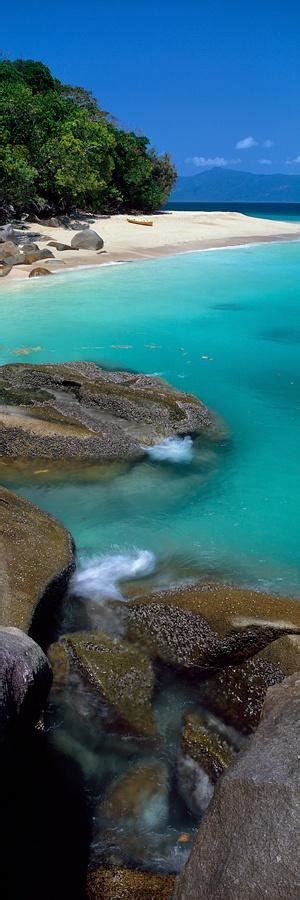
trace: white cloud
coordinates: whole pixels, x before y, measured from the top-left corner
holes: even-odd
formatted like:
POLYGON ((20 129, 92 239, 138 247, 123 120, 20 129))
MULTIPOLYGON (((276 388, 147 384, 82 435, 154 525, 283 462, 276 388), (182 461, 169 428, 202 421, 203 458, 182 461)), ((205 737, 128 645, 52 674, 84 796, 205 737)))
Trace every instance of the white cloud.
POLYGON ((249 149, 253 147, 258 146, 258 142, 251 136, 250 136, 240 140, 236 143, 236 149, 249 149))
POLYGON ((291 159, 287 159, 286 161, 286 165, 289 165, 300 164, 300 155, 297 155, 295 158, 291 159))
POLYGON ((258 160, 259 164, 264 165, 270 165, 272 164, 272 160, 267 158, 262 158, 258 160))
POLYGON ((223 157, 217 156, 213 158, 200 156, 195 156, 184 161, 187 163, 193 163, 197 167, 205 167, 209 168, 214 167, 224 167, 233 165, 237 165, 241 163, 241 159, 238 158, 234 159, 226 159, 223 157))
POLYGON ((267 139, 263 141, 262 146, 265 148, 269 149, 274 146, 274 141, 270 139, 267 139))

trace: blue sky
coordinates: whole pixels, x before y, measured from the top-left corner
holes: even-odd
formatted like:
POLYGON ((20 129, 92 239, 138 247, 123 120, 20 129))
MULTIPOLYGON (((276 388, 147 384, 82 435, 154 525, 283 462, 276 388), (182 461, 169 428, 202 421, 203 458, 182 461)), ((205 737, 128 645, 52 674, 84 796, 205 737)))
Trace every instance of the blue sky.
POLYGON ((15 0, 10 7, 6 2, 1 13, 0 48, 2 56, 42 59, 61 80, 90 88, 103 107, 113 113, 124 127, 146 133, 158 151, 170 150, 180 174, 193 174, 215 164, 259 172, 300 172, 300 4, 295 0, 191 0, 187 3, 164 0, 90 0, 85 4, 80 0, 31 0, 30 4, 15 0))

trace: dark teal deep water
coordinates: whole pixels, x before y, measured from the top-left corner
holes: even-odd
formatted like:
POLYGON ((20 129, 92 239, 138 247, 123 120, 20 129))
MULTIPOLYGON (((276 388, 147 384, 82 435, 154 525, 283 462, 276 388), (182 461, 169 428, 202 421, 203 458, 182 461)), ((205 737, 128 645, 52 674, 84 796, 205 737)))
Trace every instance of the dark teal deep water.
POLYGON ((61 519, 73 533, 81 555, 126 553, 134 548, 153 551, 157 567, 173 578, 195 566, 259 587, 300 595, 300 465, 299 461, 300 359, 300 243, 245 247, 241 249, 196 253, 94 270, 84 270, 5 288, 1 302, 0 362, 30 361, 35 362, 83 359, 160 374, 177 387, 197 394, 226 419, 230 438, 219 447, 196 447, 193 464, 182 466, 145 462, 129 469, 119 469, 87 483, 77 479, 56 483, 47 482, 47 473, 33 475, 27 483, 16 478, 12 485, 61 519), (24 357, 16 355, 17 348, 43 348, 24 357))

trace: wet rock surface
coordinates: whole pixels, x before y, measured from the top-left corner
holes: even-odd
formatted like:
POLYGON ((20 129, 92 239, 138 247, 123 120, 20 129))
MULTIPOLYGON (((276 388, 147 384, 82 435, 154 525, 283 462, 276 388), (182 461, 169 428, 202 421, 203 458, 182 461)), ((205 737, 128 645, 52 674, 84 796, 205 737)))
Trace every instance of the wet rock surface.
POLYGON ((137 646, 126 643, 99 633, 95 634, 85 632, 71 634, 64 637, 63 642, 70 650, 73 663, 80 671, 85 679, 99 694, 99 702, 106 704, 112 712, 116 720, 134 734, 145 736, 154 736, 155 730, 151 708, 151 703, 154 686, 154 675, 150 660, 146 654, 137 646))
POLYGON ((175 881, 175 877, 170 875, 164 875, 147 872, 142 872, 121 868, 111 868, 100 867, 89 870, 87 881, 87 896, 88 900, 171 900, 175 881))
POLYGON ((49 618, 53 627, 59 603, 75 564, 73 543, 71 537, 63 527, 51 517, 26 500, 5 489, 0 486, 0 554, 1 560, 0 583, 0 625, 17 627, 29 632, 38 640, 44 632, 43 625, 49 618))
POLYGON ((300 605, 297 601, 224 585, 199 585, 156 592, 140 599, 132 600, 127 604, 129 634, 145 641, 153 653, 170 662, 188 667, 198 666, 198 671, 216 667, 220 668, 235 663, 242 663, 259 653, 259 657, 280 665, 284 675, 291 674, 300 668, 300 605))
POLYGON ((162 829, 166 823, 168 816, 168 798, 169 782, 167 766, 155 760, 148 763, 140 764, 131 768, 120 780, 111 787, 105 799, 98 809, 98 814, 103 823, 117 824, 121 822, 121 827, 134 828, 140 830, 147 828, 155 830, 162 829))
POLYGON ((298 839, 300 823, 299 782, 299 732, 300 676, 296 674, 268 690, 260 724, 245 751, 240 754, 218 784, 213 798, 205 814, 192 853, 175 887, 174 900, 239 900, 254 900, 262 896, 269 900, 296 900, 299 886, 298 839))
POLYGON ((144 456, 144 446, 151 446, 167 437, 192 433, 203 433, 215 436, 215 424, 211 412, 196 397, 179 392, 157 378, 126 372, 104 370, 92 363, 71 363, 52 365, 29 365, 19 364, 2 366, 0 372, 0 447, 2 456, 31 458, 36 457, 46 457, 52 459, 96 458, 101 459, 138 459, 144 456))
POLYGON ((52 672, 47 658, 39 646, 27 635, 19 629, 0 627, 0 743, 25 730, 31 728, 36 724, 47 698, 52 682, 52 672))
POLYGON ((212 710, 231 726, 243 733, 247 734, 254 730, 259 722, 267 690, 271 686, 281 682, 284 678, 284 674, 279 664, 256 656, 245 664, 240 666, 231 666, 218 672, 206 685, 206 701, 212 710))
POLYGON ((179 792, 187 806, 194 815, 198 816, 205 811, 213 795, 215 785, 218 779, 228 767, 234 758, 234 751, 224 736, 220 734, 210 726, 204 718, 195 712, 188 712, 185 717, 180 749, 177 762, 177 779, 179 792))
MULTIPOLYGON (((162 602, 157 603, 153 597, 150 603, 137 602, 129 605, 128 616, 128 635, 135 640, 140 640, 148 647, 151 654, 167 663, 188 669, 199 676, 235 662, 241 662, 253 656, 270 643, 277 640, 285 631, 299 632, 296 626, 281 625, 259 624, 254 623, 243 626, 238 630, 232 630, 221 637, 207 619, 188 609, 162 602)), ((160 600, 165 598, 163 593, 160 600)))

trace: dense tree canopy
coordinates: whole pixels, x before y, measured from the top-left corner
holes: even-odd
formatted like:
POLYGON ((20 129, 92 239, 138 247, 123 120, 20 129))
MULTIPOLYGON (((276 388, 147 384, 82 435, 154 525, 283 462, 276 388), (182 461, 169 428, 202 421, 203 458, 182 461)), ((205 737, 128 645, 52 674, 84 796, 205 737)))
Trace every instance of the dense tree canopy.
POLYGON ((49 69, 42 63, 31 60, 2 60, 0 64, 0 205, 12 204, 18 212, 36 207, 41 210, 46 207, 58 211, 67 212, 74 206, 95 211, 127 211, 131 210, 151 212, 160 208, 166 199, 175 180, 176 172, 168 154, 160 157, 151 149, 147 138, 119 129, 113 119, 100 108, 90 92, 81 87, 64 85, 53 77, 49 69))

